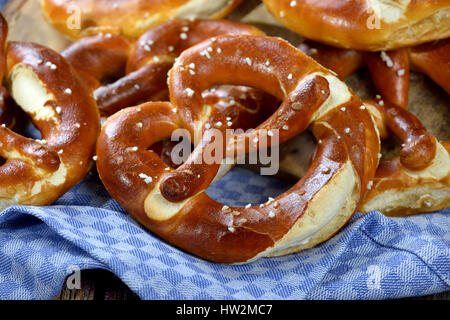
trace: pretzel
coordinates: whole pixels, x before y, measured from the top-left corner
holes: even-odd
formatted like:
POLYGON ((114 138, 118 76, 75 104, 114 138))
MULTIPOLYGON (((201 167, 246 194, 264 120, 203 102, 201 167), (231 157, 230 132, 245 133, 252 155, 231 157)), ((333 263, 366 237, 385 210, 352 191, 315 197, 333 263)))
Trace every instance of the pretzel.
MULTIPOLYGON (((212 37, 227 33, 263 35, 261 31, 249 25, 236 22, 221 20, 183 20, 179 19, 168 22, 151 29, 144 34, 134 43, 125 37, 111 34, 102 34, 81 39, 62 52, 63 56, 74 65, 88 84, 95 89, 94 95, 101 113, 107 116, 112 114, 125 107, 135 105, 144 101, 167 100, 167 73, 180 53, 197 43, 212 37), (104 86, 99 85, 110 77, 120 78, 116 81, 104 86)), ((195 73, 195 65, 188 68, 190 73, 195 73)))
POLYGON ((448 151, 449 142, 440 143, 432 136, 426 132, 419 120, 405 110, 408 103, 409 75, 409 68, 424 72, 450 94, 450 69, 443 67, 450 64, 450 38, 409 48, 382 53, 362 52, 351 50, 333 48, 328 46, 308 41, 300 45, 300 49, 328 68, 337 70, 341 79, 343 79, 366 63, 369 67, 373 80, 381 95, 376 101, 367 101, 366 104, 376 119, 383 139, 388 136, 387 127, 404 142, 400 157, 382 161, 377 171, 372 190, 367 194, 365 202, 360 210, 364 212, 376 210, 388 215, 406 215, 424 212, 429 212, 448 207, 450 203, 450 163, 448 151), (405 70, 400 75, 399 70, 405 70))
POLYGON ((137 220, 156 234, 170 243, 204 259, 224 263, 244 263, 261 257, 283 255, 309 248, 330 238, 349 220, 363 198, 378 165, 379 139, 375 123, 360 100, 337 77, 283 40, 269 37, 245 35, 224 35, 203 42, 183 52, 169 74, 169 90, 171 102, 151 102, 132 108, 123 109, 109 118, 104 125, 97 146, 97 168, 104 185, 113 197, 137 220), (254 139, 279 129, 280 143, 310 127, 320 143, 307 175, 288 191, 264 204, 232 208, 216 202, 203 192, 227 163, 209 165, 196 161, 209 146, 212 128, 224 132, 226 118, 221 112, 206 105, 202 92, 210 87, 222 84, 243 85, 264 90, 284 102, 265 122, 247 133, 235 135, 224 144, 235 156, 241 148, 246 153, 270 145, 271 139, 265 143, 254 139), (169 168, 156 153, 147 150, 148 146, 169 137, 176 128, 183 128, 202 139, 185 163, 176 169, 169 168), (192 63, 201 66, 193 76, 185 67, 192 63), (243 148, 238 141, 249 141, 243 148))
POLYGON ((54 28, 72 39, 76 39, 101 32, 118 34, 133 38, 137 38, 150 28, 176 18, 184 19, 205 18, 223 18, 237 6, 243 0, 216 0, 212 1, 206 0, 117 0, 99 0, 40 0, 41 9, 46 19, 54 28))
MULTIPOLYGON (((9 42, 7 46, 1 48, 2 73, 11 96, 28 115, 42 134, 42 140, 35 140, 19 135, 5 126, 0 126, 0 156, 7 161, 0 167, 0 210, 14 204, 45 205, 54 201, 83 178, 89 170, 97 136, 100 130, 99 115, 93 99, 89 91, 78 77, 72 67, 58 53, 37 44, 14 42, 9 42)), ((7 23, 0 14, 2 40, 7 37, 7 23)))
POLYGON ((370 51, 392 50, 450 37, 450 0, 435 1, 417 0, 400 1, 396 0, 324 0, 320 1, 302 0, 263 0, 266 7, 283 25, 304 37, 323 43, 337 47, 370 51))

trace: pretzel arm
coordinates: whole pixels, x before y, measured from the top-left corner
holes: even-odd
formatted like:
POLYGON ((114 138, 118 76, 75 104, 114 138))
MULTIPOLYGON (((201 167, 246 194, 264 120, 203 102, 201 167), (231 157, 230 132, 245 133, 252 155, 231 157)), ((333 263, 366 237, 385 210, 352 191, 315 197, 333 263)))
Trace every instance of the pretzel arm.
POLYGON ((403 108, 387 104, 380 106, 374 101, 365 104, 374 114, 374 106, 370 106, 371 103, 375 104, 377 109, 381 111, 382 119, 381 123, 386 125, 397 136, 404 142, 399 156, 391 159, 381 161, 376 173, 371 190, 367 194, 363 204, 360 208, 361 212, 380 211, 387 215, 400 216, 426 212, 430 212, 450 206, 450 158, 450 142, 439 142, 425 130, 419 120, 403 108))
POLYGON ((100 86, 102 82, 112 77, 116 77, 124 75, 127 61, 133 46, 134 42, 122 36, 107 34, 100 34, 83 38, 75 42, 61 53, 63 57, 67 59, 91 88, 95 89, 100 86))
POLYGON ((297 48, 318 62, 325 67, 337 73, 340 79, 344 79, 362 67, 364 62, 362 53, 360 51, 338 48, 330 46, 310 40, 304 40, 297 48))
MULTIPOLYGON (((248 145, 240 143, 239 138, 244 140, 256 141, 251 147, 259 146, 259 141, 254 139, 261 135, 261 130, 280 130, 280 144, 306 129, 312 112, 326 100, 329 94, 328 83, 324 78, 318 77, 309 79, 303 84, 297 88, 291 83, 280 80, 284 76, 279 74, 275 77, 268 77, 270 70, 281 70, 277 57, 267 55, 267 61, 274 61, 270 68, 253 71, 256 79, 266 78, 273 91, 278 85, 279 90, 270 92, 281 99, 291 92, 285 91, 290 89, 292 93, 276 112, 283 115, 283 119, 275 114, 250 133, 239 137, 236 144, 234 138, 229 147, 248 145), (284 88, 285 83, 292 86, 288 89, 284 88), (290 130, 281 130, 283 126, 287 126, 290 130)), ((182 110, 189 110, 186 106, 186 91, 179 93, 179 86, 190 89, 194 93, 190 98, 197 99, 196 103, 204 104, 202 95, 195 94, 197 92, 203 92, 210 86, 216 84, 245 84, 261 89, 261 83, 248 78, 251 69, 249 63, 241 64, 248 66, 248 70, 243 70, 238 74, 231 74, 226 71, 235 69, 235 61, 222 61, 221 54, 217 54, 217 50, 221 44, 216 41, 207 41, 183 53, 178 60, 171 72, 177 74, 176 78, 171 80, 170 88, 174 103, 182 106, 182 110), (208 59, 211 66, 220 65, 223 72, 213 74, 212 70, 204 68, 194 76, 187 76, 183 66, 193 63, 200 64, 202 53, 206 51, 211 47, 216 54, 212 54, 208 59), (203 84, 194 86, 192 81, 203 84)), ((185 163, 167 176, 161 183, 161 193, 171 201, 181 201, 203 190, 205 186, 209 185, 216 175, 220 167, 217 163, 210 165, 207 172, 213 172, 207 176, 202 175, 205 166, 200 159, 203 159, 203 153, 194 151, 185 163), (195 176, 200 175, 202 183, 194 183, 186 176, 186 172, 191 173, 195 176), (202 163, 200 166, 194 163, 202 163)), ((223 117, 210 115, 208 121, 196 118, 193 113, 188 113, 186 117, 193 117, 193 123, 198 122, 203 128, 206 124, 219 130, 224 130, 225 119, 223 117)), ((253 149, 231 151, 233 155, 247 153, 253 149)), ((197 114, 207 114, 208 106, 203 106, 203 110, 193 111, 197 114)), ((203 143, 202 151, 207 147, 207 143, 203 143)), ((271 139, 269 139, 266 147, 270 146, 271 139)), ((290 75, 284 75, 288 80, 290 75)), ((204 137, 208 142, 210 137, 204 137)), ((225 50, 223 54, 228 54, 225 50)), ((299 69, 299 73, 304 71, 299 69)))
POLYGON ((388 102, 406 109, 408 102, 408 97, 410 80, 409 73, 409 57, 406 49, 401 49, 399 50, 384 52, 364 52, 363 56, 371 74, 371 77, 375 86, 382 97, 388 102))
MULTIPOLYGON (((191 46, 206 39, 226 33, 263 34, 257 28, 241 23, 223 20, 189 20, 177 19, 158 26, 149 30, 135 41, 122 36, 109 33, 90 36, 79 40, 63 51, 63 55, 75 66, 81 76, 91 88, 95 89, 94 95, 101 113, 106 117, 123 108, 135 105, 146 101, 163 100, 167 99, 167 74, 179 54, 191 46), (103 85, 104 80, 118 79, 109 84, 103 85)), ((192 68, 190 72, 195 72, 192 68)))
POLYGON ((430 165, 436 154, 436 139, 431 134, 427 132, 420 121, 413 115, 402 108, 388 105, 386 108, 386 116, 387 126, 393 131, 395 135, 401 139, 404 145, 400 154, 401 164, 410 170, 421 170, 430 165))
POLYGON ((439 85, 450 95, 450 38, 446 39, 414 47, 410 49, 410 58, 412 67, 417 70, 427 75, 439 85))
POLYGON ((167 90, 167 74, 173 63, 161 62, 145 66, 126 75, 113 83, 100 87, 93 92, 99 109, 103 115, 110 115, 128 106, 133 106, 145 101, 164 100, 167 90))
POLYGON ((53 172, 57 170, 60 164, 60 160, 56 152, 48 149, 42 142, 38 142, 33 139, 27 138, 15 133, 6 127, 0 127, 0 155, 6 159, 12 158, 26 162, 38 168, 49 172, 53 172))

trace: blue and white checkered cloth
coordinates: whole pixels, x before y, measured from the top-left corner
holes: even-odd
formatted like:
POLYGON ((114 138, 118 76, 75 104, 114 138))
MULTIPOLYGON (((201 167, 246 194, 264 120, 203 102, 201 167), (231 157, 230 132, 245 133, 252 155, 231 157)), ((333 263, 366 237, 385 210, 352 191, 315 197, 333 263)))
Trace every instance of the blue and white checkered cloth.
MULTIPOLYGON (((112 271, 143 299, 385 299, 424 295, 447 291, 450 287, 450 210, 404 218, 388 218, 377 212, 356 216, 340 233, 322 245, 300 253, 277 258, 262 259, 251 264, 232 266, 210 263, 187 254, 156 238, 132 220, 108 194, 95 176, 89 176, 84 182, 74 188, 50 207, 11 207, 0 214, 0 299, 48 299, 56 295, 72 270, 100 268, 112 271)), ((279 194, 290 186, 273 178, 265 177, 241 168, 235 168, 232 172, 208 190, 209 195, 230 205, 263 202, 270 196, 279 194)))
MULTIPOLYGON (((0 213, 0 299, 48 299, 54 297, 62 287, 66 277, 75 269, 109 269, 143 299, 387 299, 432 294, 450 290, 450 208, 439 212, 403 218, 388 218, 377 212, 355 216, 343 230, 329 241, 312 249, 300 253, 277 258, 263 259, 247 265, 230 266, 210 263, 187 254, 156 238, 131 219, 108 194, 95 175, 91 175, 52 205, 45 207, 14 206, 0 213)), ((227 204, 236 206, 267 201, 267 197, 279 194, 290 187, 283 182, 235 167, 232 172, 207 191, 212 197, 227 204)), ((8 1, 0 0, 0 8, 8 1)))

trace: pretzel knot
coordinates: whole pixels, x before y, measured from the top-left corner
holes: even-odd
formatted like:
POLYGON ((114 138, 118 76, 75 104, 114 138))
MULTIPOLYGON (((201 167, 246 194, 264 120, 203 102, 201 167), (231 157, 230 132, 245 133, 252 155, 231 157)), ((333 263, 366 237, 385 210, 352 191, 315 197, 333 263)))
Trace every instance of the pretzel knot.
MULTIPOLYGON (((34 140, 15 133, 4 125, 0 126, 0 156, 7 161, 0 167, 0 210, 12 204, 43 205, 51 203, 82 179, 90 168, 92 155, 100 128, 99 115, 94 101, 89 92, 70 65, 57 53, 40 45, 28 43, 10 42, 4 50, 0 59, 6 62, 6 69, 2 70, 11 96, 30 117, 42 136, 42 140, 34 140)), ((1 15, 1 33, 6 39, 7 31, 7 23, 1 15)))
POLYGON ((368 183, 373 177, 378 163, 379 139, 373 120, 358 98, 335 76, 286 42, 278 38, 244 35, 225 35, 201 43, 185 51, 179 58, 170 73, 169 80, 170 102, 154 102, 122 110, 108 119, 103 128, 97 145, 98 169, 102 181, 113 197, 142 224, 167 241, 191 253, 209 260, 226 263, 242 263, 261 257, 287 254, 311 247, 331 237, 349 220, 366 192, 368 183), (215 201, 203 192, 214 178, 221 175, 221 165, 195 162, 208 145, 209 127, 223 130, 224 115, 204 103, 202 92, 212 86, 221 84, 246 85, 268 92, 284 102, 267 120, 250 132, 236 135, 227 147, 235 148, 234 141, 244 139, 250 143, 244 152, 260 147, 254 138, 279 129, 280 143, 310 127, 319 142, 317 151, 307 174, 288 191, 264 204, 231 208, 215 201), (146 149, 156 142, 169 137, 176 128, 184 128, 203 138, 185 163, 177 169, 168 168, 157 154, 146 149), (201 66, 193 76, 185 67, 192 63, 201 66))

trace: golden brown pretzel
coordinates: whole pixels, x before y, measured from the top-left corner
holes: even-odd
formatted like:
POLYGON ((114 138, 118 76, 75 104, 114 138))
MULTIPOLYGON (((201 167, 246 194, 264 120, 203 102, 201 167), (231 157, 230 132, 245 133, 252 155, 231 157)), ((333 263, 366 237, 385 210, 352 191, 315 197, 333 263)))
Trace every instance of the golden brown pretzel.
POLYGON ((137 38, 150 28, 175 18, 185 19, 202 18, 223 18, 237 6, 242 0, 216 0, 212 1, 206 0, 113 0, 40 0, 41 8, 46 18, 57 30, 74 39, 101 32, 119 34, 130 37, 137 38))
POLYGON ((262 0, 267 8, 283 25, 306 38, 338 47, 370 51, 390 50, 419 44, 438 39, 450 37, 450 0, 433 1, 427 0, 338 0, 262 0))
MULTIPOLYGON (((94 93, 99 109, 103 115, 110 115, 125 107, 135 105, 144 101, 167 100, 167 73, 180 53, 195 44, 212 37, 227 33, 263 35, 261 31, 249 25, 236 22, 221 20, 174 20, 151 29, 144 34, 134 43, 125 37, 109 34, 103 34, 84 38, 76 42, 64 51, 62 55, 71 62, 90 85, 96 89, 94 93), (120 78, 109 85, 100 86, 100 83, 109 77, 120 78)), ((187 67, 190 73, 195 73, 195 65, 187 67)))
POLYGON ((405 110, 408 102, 409 74, 409 67, 425 73, 434 80, 445 90, 450 94, 450 68, 446 68, 450 63, 450 38, 409 48, 380 53, 364 52, 334 48, 309 41, 303 43, 299 48, 328 68, 337 71, 342 79, 362 66, 366 61, 375 84, 382 96, 376 101, 368 101, 366 104, 376 119, 383 137, 387 136, 385 126, 403 141, 404 145, 399 157, 381 162, 375 178, 372 190, 367 194, 365 202, 360 209, 364 212, 377 210, 389 215, 402 215, 433 211, 448 207, 450 203, 450 162, 448 142, 439 143, 433 136, 426 132, 419 120, 405 110))
MULTIPOLYGON (((311 247, 329 238, 347 222, 364 196, 378 164, 379 139, 374 122, 360 100, 339 80, 327 70, 281 39, 246 35, 225 35, 201 43, 183 52, 170 72, 169 83, 171 102, 154 102, 122 110, 110 117, 103 127, 97 146, 97 167, 101 178, 108 191, 135 218, 153 232, 174 245, 205 259, 226 263, 242 263, 261 257, 287 254, 311 247), (251 86, 268 92, 283 101, 277 111, 261 125, 247 134, 238 134, 233 138, 249 141, 243 151, 255 150, 262 145, 253 137, 269 136, 279 128, 281 142, 310 127, 320 144, 306 176, 288 191, 262 205, 249 205, 244 208, 230 208, 211 199, 203 191, 219 171, 220 164, 197 164, 192 160, 202 154, 209 142, 211 127, 223 132, 226 119, 221 112, 206 105, 202 93, 210 87, 223 84, 251 86), (168 137, 177 128, 189 129, 191 136, 202 136, 202 141, 186 162, 176 170, 168 168, 157 154, 147 150, 149 146, 168 137), (200 67, 194 75, 189 74, 185 67, 193 62, 200 67)), ((227 147, 235 148, 231 139, 227 147)))
MULTIPOLYGON (((30 43, 10 42, 2 52, 1 60, 6 62, 4 76, 10 95, 24 111, 31 117, 34 124, 41 132, 43 138, 39 141, 24 137, 12 131, 5 126, 0 126, 0 156, 7 160, 0 168, 0 210, 12 204, 43 205, 51 203, 82 179, 90 168, 92 155, 100 128, 98 111, 88 89, 78 77, 75 70, 58 53, 39 45, 30 43)), ((6 22, 1 14, 1 34, 6 37, 7 31, 6 22)))

